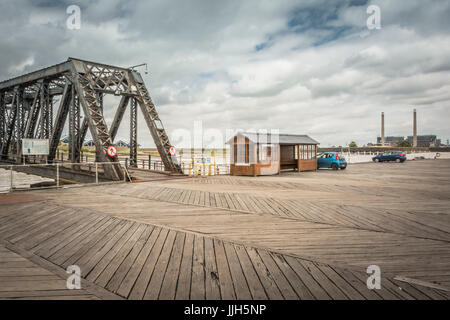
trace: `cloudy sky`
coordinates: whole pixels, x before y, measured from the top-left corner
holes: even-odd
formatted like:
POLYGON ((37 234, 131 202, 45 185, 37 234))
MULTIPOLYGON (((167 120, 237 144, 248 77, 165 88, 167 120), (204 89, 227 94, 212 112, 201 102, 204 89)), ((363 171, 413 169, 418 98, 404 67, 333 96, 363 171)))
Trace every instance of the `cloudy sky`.
MULTIPOLYGON (((113 0, 96 1, 2 0, 0 4, 0 79, 5 79, 61 62, 73 57, 126 67, 145 62, 149 63, 149 74, 143 76, 169 135, 181 129, 192 130, 195 121, 202 121, 203 129, 278 129, 282 132, 306 134, 320 141, 323 146, 344 145, 353 140, 360 144, 375 142, 380 130, 380 112, 386 112, 386 135, 412 135, 412 108, 418 109, 419 134, 436 134, 444 140, 450 138, 450 1, 442 0, 377 1, 351 0, 336 1, 194 0, 169 1, 165 0, 135 1, 113 0), (66 8, 73 4, 81 7, 81 30, 68 30, 66 8), (381 29, 368 30, 366 22, 370 15, 366 11, 369 5, 377 5, 381 11, 381 29)), ((140 119, 138 136, 142 145, 153 146, 144 122, 140 119)), ((113 119, 115 100, 109 98, 106 102, 105 116, 108 123, 113 119)), ((125 121, 117 136, 127 140, 129 128, 125 121)))

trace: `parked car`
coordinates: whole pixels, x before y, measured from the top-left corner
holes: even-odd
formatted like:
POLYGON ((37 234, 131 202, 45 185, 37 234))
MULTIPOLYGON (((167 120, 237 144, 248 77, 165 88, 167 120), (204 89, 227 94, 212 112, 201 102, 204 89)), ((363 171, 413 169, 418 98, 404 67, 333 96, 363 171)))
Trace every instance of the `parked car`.
POLYGON ((336 152, 322 152, 324 153, 319 153, 317 157, 318 161, 318 168, 331 168, 334 170, 338 170, 339 168, 343 170, 347 168, 347 163, 344 157, 338 153, 336 152))
POLYGON ((388 151, 377 155, 371 159, 375 162, 383 162, 394 161, 398 163, 401 163, 405 161, 406 159, 406 155, 404 152, 398 151, 388 151))

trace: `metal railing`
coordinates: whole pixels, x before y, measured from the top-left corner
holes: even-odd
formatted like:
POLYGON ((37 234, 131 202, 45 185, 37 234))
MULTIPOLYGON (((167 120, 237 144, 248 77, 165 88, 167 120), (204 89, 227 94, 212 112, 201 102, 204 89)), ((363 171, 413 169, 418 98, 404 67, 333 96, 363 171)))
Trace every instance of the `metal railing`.
POLYGON ((40 164, 0 165, 0 193, 6 193, 21 190, 32 190, 78 186, 95 185, 117 183, 121 183, 131 181, 131 177, 127 169, 121 163, 103 162, 75 163, 58 162, 49 164, 40 164), (124 178, 120 181, 112 181, 103 176, 107 166, 119 166, 119 170, 121 170, 124 178))

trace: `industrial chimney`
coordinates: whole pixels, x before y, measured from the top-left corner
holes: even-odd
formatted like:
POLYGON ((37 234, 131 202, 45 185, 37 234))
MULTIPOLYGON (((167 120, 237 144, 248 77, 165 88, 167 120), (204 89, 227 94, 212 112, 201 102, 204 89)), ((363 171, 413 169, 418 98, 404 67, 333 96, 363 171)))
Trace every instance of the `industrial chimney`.
POLYGON ((382 112, 381 115, 381 146, 384 146, 385 144, 385 136, 384 119, 384 112, 382 112))
POLYGON ((417 114, 416 109, 414 109, 413 116, 413 147, 417 147, 417 114))

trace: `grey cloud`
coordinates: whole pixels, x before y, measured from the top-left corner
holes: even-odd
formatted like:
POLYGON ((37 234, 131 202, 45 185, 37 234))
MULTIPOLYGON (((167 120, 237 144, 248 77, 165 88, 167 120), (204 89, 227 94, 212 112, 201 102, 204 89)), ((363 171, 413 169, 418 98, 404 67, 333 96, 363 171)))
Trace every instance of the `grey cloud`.
MULTIPOLYGON (((431 115, 421 118, 421 130, 434 131, 445 139, 450 133, 445 121, 450 117, 448 89, 450 70, 449 1, 368 1, 341 1, 331 5, 329 1, 199 1, 131 1, 117 0, 81 2, 82 14, 82 30, 70 31, 65 28, 66 8, 73 1, 31 1, 19 0, 0 2, 0 78, 4 79, 63 61, 70 56, 125 66, 148 61, 151 71, 144 78, 166 128, 170 132, 178 128, 192 128, 193 120, 202 119, 206 128, 279 128, 286 132, 307 133, 316 137, 325 145, 341 145, 353 139, 360 144, 375 140, 379 130, 379 112, 390 112, 391 130, 407 136, 410 111, 413 105, 421 106, 419 111, 431 115), (377 4, 381 6, 382 28, 360 37, 365 28, 367 4, 377 4), (266 42, 271 44, 256 50, 256 46, 266 42)), ((138 124, 138 136, 144 146, 154 145, 141 117, 138 124)), ((125 120, 117 136, 126 140, 130 132, 125 120)), ((110 122, 113 116, 114 100, 106 104, 105 113, 110 122)))

